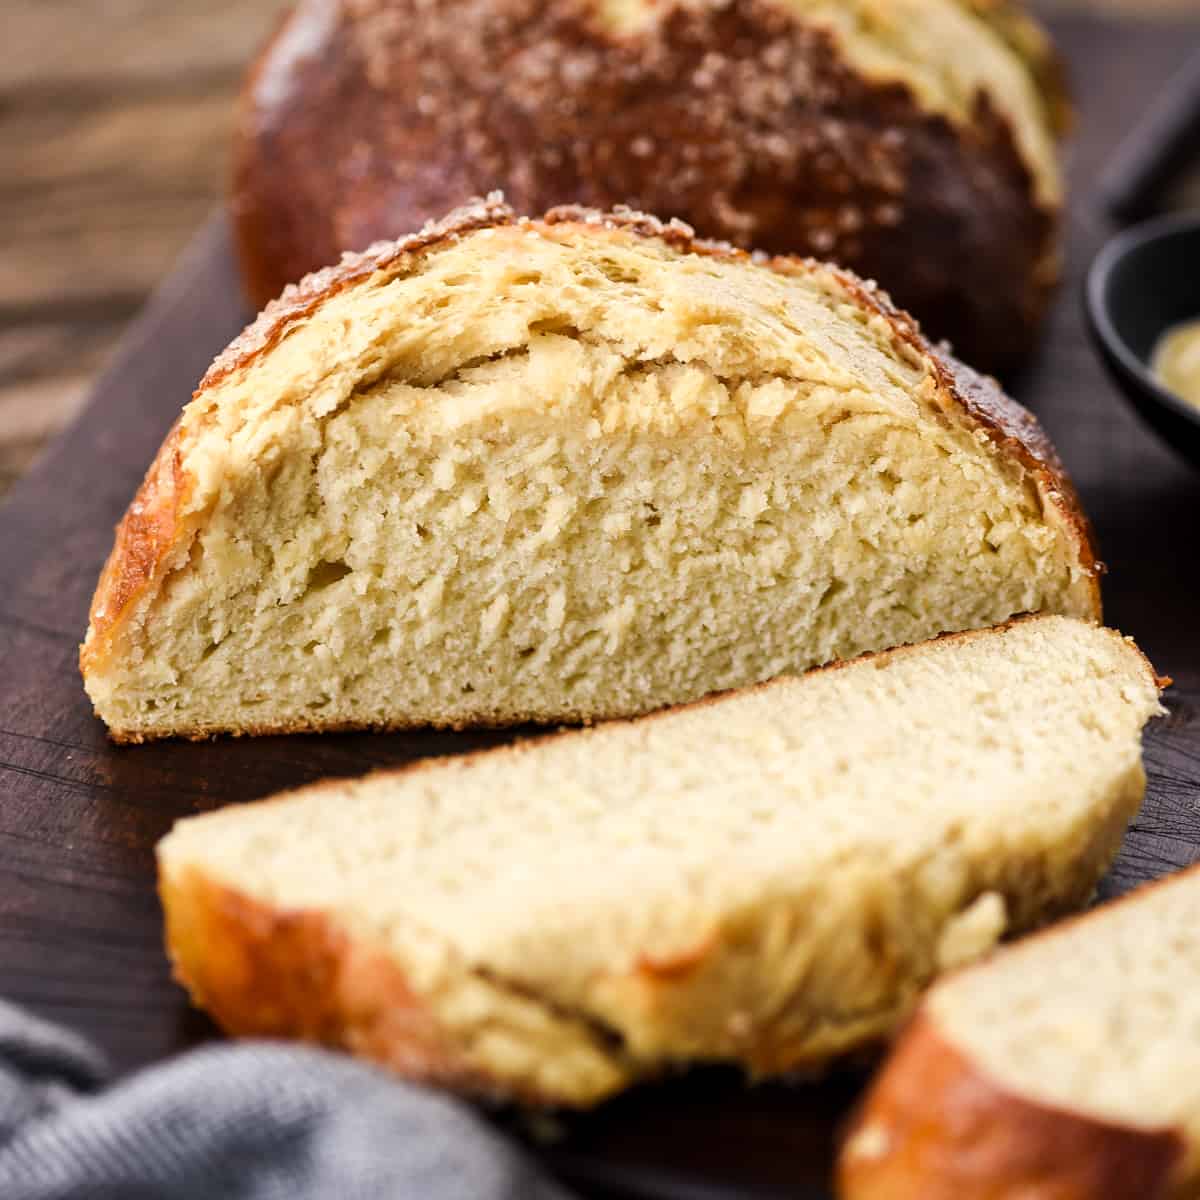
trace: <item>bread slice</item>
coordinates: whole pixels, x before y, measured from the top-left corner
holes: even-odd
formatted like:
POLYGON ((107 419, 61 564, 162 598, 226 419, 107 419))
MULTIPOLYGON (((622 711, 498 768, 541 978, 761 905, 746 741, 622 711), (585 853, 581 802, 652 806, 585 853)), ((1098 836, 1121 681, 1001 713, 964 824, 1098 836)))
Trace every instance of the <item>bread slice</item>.
POLYGON ((925 1200, 1026 1200, 1172 1200, 1200 1195, 1200 1031, 1195 1010, 1200 987, 1200 868, 1192 868, 1031 938, 934 987, 875 1084, 840 1160, 840 1194, 850 1200, 893 1200, 917 1196, 925 1200))
POLYGON ((182 821, 159 847, 160 886, 176 975, 229 1032, 303 1037, 345 1047, 413 1077, 540 1102, 580 1106, 690 1060, 742 1063, 754 1076, 814 1067, 891 1030, 936 971, 985 951, 1004 930, 1018 931, 1084 903, 1109 862, 1144 791, 1138 733, 1159 707, 1155 675, 1135 647, 1115 633, 1073 619, 1045 616, 882 654, 642 719, 350 781, 325 783, 273 800, 182 821))
POLYGON ((790 260, 764 266, 648 218, 562 209, 541 221, 518 221, 496 200, 312 279, 273 308, 216 362, 165 444, 122 525, 97 590, 81 659, 87 691, 117 740, 233 732, 578 720, 631 715, 867 651, 1038 610, 1096 616, 1095 559, 1072 490, 1035 423, 988 382, 938 356, 879 294, 833 268, 790 260))

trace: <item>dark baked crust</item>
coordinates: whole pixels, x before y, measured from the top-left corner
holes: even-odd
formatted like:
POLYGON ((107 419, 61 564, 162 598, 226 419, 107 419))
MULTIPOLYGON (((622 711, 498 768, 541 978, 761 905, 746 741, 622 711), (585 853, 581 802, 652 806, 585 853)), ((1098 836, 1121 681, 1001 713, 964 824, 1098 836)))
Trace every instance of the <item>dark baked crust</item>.
POLYGON ((924 1009, 915 1018, 869 1091, 845 1144, 837 1166, 838 1195, 845 1200, 1069 1200, 1164 1200, 1173 1194, 1172 1173, 1184 1150, 1183 1138, 1174 1130, 1128 1127, 1034 1102, 1000 1088, 943 1036, 924 1009))
MULTIPOLYGON (((605 213, 577 206, 558 206, 539 220, 518 217, 497 193, 475 200, 400 241, 379 243, 290 285, 214 362, 194 392, 198 401, 230 375, 252 365, 329 298, 379 272, 395 274, 417 268, 420 258, 483 228, 514 226, 544 231, 580 229, 595 237, 644 237, 663 242, 680 254, 692 253, 748 262, 752 256, 728 244, 702 239, 686 224, 624 209, 605 213)), ((996 379, 981 376, 926 341, 915 322, 893 304, 885 292, 845 270, 833 269, 834 276, 859 303, 886 319, 897 344, 932 360, 941 383, 947 408, 961 410, 1039 481, 1045 501, 1054 506, 1073 533, 1081 566, 1091 581, 1093 617, 1101 619, 1100 574, 1091 527, 1065 469, 1035 418, 1004 393, 996 379)), ((193 484, 180 446, 181 432, 178 423, 164 442, 126 516, 118 526, 114 546, 101 575, 92 603, 88 634, 80 653, 81 670, 86 674, 105 654, 129 606, 155 583, 182 536, 180 509, 193 484)), ((797 258, 755 258, 760 265, 786 274, 826 268, 797 258)), ((116 741, 142 741, 143 733, 111 731, 116 741)), ((309 725, 282 730, 256 729, 247 732, 303 732, 309 725)), ((213 731, 195 730, 189 736, 207 738, 213 731)))
POLYGON ((1077 534, 1085 567, 1093 580, 1096 611, 1100 615, 1099 577, 1107 568, 1096 558, 1094 529, 1082 506, 1078 493, 1055 448, 1032 413, 1009 399, 995 379, 981 375, 943 349, 934 353, 945 383, 965 409, 1004 449, 1021 459, 1040 479, 1077 534))
MULTIPOLYGON (((597 24, 594 0, 441 0, 302 0, 247 79, 237 136, 232 206, 247 289, 257 305, 342 252, 416 228, 463 196, 503 187, 517 211, 532 214, 567 200, 605 208, 620 203, 683 219, 705 234, 773 253, 814 254, 878 279, 938 337, 949 338, 970 360, 993 370, 1011 365, 1027 351, 1056 279, 1056 213, 1040 206, 1006 118, 981 94, 968 129, 926 111, 904 84, 866 81, 844 62, 828 34, 805 25, 776 0, 666 7, 644 30, 618 36, 597 24)), ((1050 126, 1062 108, 1052 55, 1037 29, 1007 0, 965 0, 1006 40, 1042 83, 1050 126)))
POLYGON ((1022 0, 959 0, 971 11, 988 25, 1022 60, 1035 81, 1050 128, 1060 138, 1071 131, 1075 115, 1071 102, 1069 81, 1065 63, 1055 48, 1047 32, 1027 11, 1022 0))

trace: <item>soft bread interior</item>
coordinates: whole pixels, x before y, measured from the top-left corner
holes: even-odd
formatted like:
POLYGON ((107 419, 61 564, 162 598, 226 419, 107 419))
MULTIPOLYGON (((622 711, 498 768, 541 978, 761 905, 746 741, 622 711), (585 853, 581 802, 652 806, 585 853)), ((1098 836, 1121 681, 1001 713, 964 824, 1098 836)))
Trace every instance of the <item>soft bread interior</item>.
POLYGON ((1200 1174, 1200 994, 1200 873, 1194 871, 1148 888, 1073 925, 1018 946, 978 970, 965 973, 932 994, 931 1012, 944 1036, 1002 1088, 1044 1104, 1128 1126, 1183 1130, 1187 1153, 1179 1175, 1195 1180, 1200 1174))
POLYGON ((270 352, 207 391, 185 412, 179 434, 190 485, 180 509, 178 550, 162 585, 135 609, 109 644, 85 647, 86 682, 97 709, 118 735, 353 725, 568 719, 630 714, 944 631, 989 625, 1024 610, 1092 614, 1092 590, 1072 533, 1026 471, 947 405, 930 363, 822 267, 797 267, 791 277, 606 231, 557 226, 491 228, 333 295, 270 352))
MULTIPOLYGON (((583 1104, 681 1060, 734 1060, 762 1073, 815 1064, 890 1029, 933 974, 986 950, 1005 928, 1016 931, 1083 902, 1104 870, 1143 794, 1139 730, 1158 707, 1155 678, 1139 652, 1113 632, 1065 618, 1043 617, 887 654, 637 721, 400 772, 323 785, 275 800, 183 821, 158 852, 170 941, 182 977, 217 1014, 238 1012, 238 973, 224 969, 245 929, 214 938, 203 914, 205 888, 224 889, 293 920, 321 912, 353 940, 386 956, 476 1073, 515 1093, 583 1104)), ((267 1014, 288 1011, 279 978, 256 976, 252 989, 267 1014)), ((297 1025, 270 1017, 229 1021, 235 1032, 297 1033, 297 1025)), ((361 1031, 342 1028, 322 1036, 362 1046, 361 1031)), ((395 1046, 377 1056, 404 1063, 395 1046)))

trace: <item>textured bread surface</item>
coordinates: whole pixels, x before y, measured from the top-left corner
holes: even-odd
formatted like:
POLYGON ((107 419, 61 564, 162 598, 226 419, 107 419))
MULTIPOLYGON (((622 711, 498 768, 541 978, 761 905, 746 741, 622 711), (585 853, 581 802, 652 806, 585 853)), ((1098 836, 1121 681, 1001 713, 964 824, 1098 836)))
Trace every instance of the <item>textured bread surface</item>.
POLYGON ((121 526, 97 590, 81 659, 87 691, 116 738, 331 728, 579 720, 631 715, 944 631, 987 626, 1026 610, 1098 616, 1096 565, 1075 495, 1037 424, 993 384, 932 350, 884 297, 843 272, 799 259, 764 263, 693 240, 688 228, 634 215, 559 209, 540 222, 518 221, 495 200, 458 213, 452 221, 311 278, 272 307, 215 363, 164 445, 121 526))
POLYGON ((754 1076, 817 1067, 890 1031, 938 970, 975 958, 1006 931, 1018 931, 1084 903, 1111 859, 1144 790, 1139 730, 1159 708, 1155 675, 1135 647, 1115 633, 1074 619, 1046 616, 888 652, 633 721, 309 789, 181 822, 159 846, 160 887, 177 976, 230 1033, 298 1036, 348 1048, 412 1076, 547 1104, 590 1105, 624 1086, 690 1061, 741 1063, 754 1076))
POLYGON ((517 210, 533 215, 565 200, 605 208, 622 203, 688 221, 704 234, 773 253, 802 253, 839 262, 887 287, 938 338, 949 338, 967 359, 992 370, 1011 364, 1028 348, 1058 273, 1057 226, 1063 193, 1055 143, 1065 112, 1058 64, 1045 35, 1018 4, 1002 0, 446 0, 301 0, 246 81, 236 146, 233 209, 248 290, 260 305, 309 271, 380 238, 402 235, 468 196, 502 186, 517 210))
POLYGON ((1001 952, 987 962, 951 977, 933 989, 881 1075, 845 1148, 841 1166, 842 1195, 880 1200, 918 1195, 932 1199, 1174 1200, 1200 1193, 1200 1038, 1196 998, 1200 993, 1200 869, 1192 868, 1001 952))

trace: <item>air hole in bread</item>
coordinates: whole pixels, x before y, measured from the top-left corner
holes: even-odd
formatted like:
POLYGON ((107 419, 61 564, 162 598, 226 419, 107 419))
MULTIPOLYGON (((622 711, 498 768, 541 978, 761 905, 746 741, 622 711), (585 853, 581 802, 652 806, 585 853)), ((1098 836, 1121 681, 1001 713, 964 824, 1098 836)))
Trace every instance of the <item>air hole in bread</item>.
POLYGON ((528 327, 530 335, 541 334, 547 334, 567 337, 577 340, 583 337, 581 330, 566 317, 556 316, 541 319, 531 322, 528 327))
POLYGON ((305 593, 309 595, 320 592, 334 585, 352 573, 353 568, 343 561, 337 560, 322 560, 311 568, 305 587, 305 593))
POLYGON ((596 264, 599 271, 611 282, 622 283, 639 283, 639 273, 634 269, 610 259, 602 259, 596 264))

